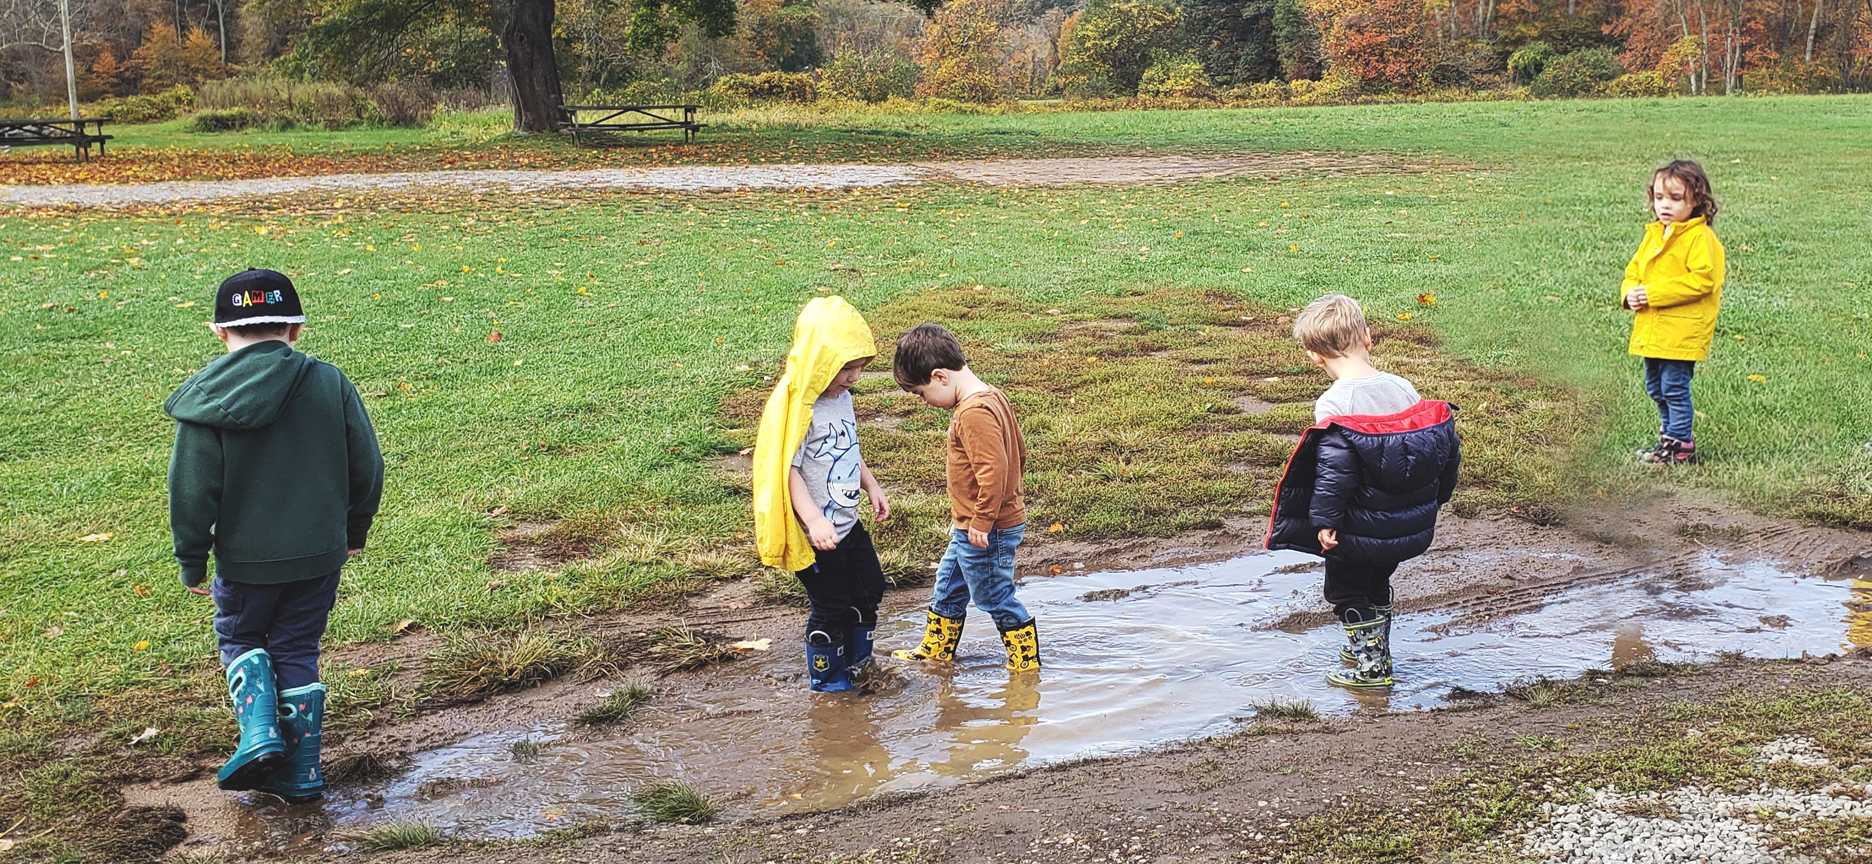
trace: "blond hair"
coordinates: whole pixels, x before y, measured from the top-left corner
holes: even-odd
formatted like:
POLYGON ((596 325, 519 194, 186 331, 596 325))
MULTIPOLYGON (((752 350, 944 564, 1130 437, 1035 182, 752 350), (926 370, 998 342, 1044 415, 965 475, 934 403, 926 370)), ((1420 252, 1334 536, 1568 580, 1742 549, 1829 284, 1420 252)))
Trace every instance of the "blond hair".
POLYGON ((1308 304, 1294 319, 1294 337, 1308 350, 1325 357, 1344 357, 1364 343, 1367 331, 1366 319, 1359 303, 1344 295, 1334 294, 1320 297, 1308 304))

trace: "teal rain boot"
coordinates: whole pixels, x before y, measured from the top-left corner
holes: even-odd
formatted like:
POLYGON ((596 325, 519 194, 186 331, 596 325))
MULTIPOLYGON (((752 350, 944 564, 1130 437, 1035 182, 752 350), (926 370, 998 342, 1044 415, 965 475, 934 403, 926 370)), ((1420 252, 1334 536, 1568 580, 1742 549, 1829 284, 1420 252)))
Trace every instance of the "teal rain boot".
POLYGON ((1348 649, 1354 659, 1355 668, 1330 672, 1327 676, 1330 683, 1351 688, 1387 688, 1393 685, 1389 648, 1385 634, 1387 618, 1379 617, 1369 621, 1341 624, 1348 638, 1348 649))
POLYGON ((831 637, 823 631, 816 630, 809 634, 807 645, 807 654, 810 689, 815 692, 846 692, 853 689, 847 675, 846 645, 833 643, 831 637))
POLYGON ((290 804, 303 804, 321 799, 324 786, 320 764, 322 722, 327 689, 321 682, 279 693, 279 724, 288 749, 284 764, 259 786, 259 790, 276 795, 290 804))
POLYGON ((255 789, 284 763, 286 748, 281 738, 278 715, 279 711, 273 667, 270 656, 264 649, 253 649, 241 655, 227 668, 227 680, 236 720, 240 728, 240 743, 235 753, 217 775, 218 787, 224 790, 241 791, 255 789))

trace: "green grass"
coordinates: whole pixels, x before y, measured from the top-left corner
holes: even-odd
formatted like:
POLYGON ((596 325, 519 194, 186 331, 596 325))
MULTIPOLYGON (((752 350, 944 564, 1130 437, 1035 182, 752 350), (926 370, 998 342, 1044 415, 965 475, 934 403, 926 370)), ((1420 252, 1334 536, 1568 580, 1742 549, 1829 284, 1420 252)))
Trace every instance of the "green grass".
POLYGON ((667 823, 700 824, 711 821, 717 814, 716 805, 700 792, 688 784, 676 779, 656 783, 632 793, 632 802, 644 816, 654 822, 667 823))
MULTIPOLYGON (((302 347, 345 368, 365 395, 391 466, 385 508, 368 549, 348 569, 330 632, 337 642, 383 638, 406 617, 442 632, 652 602, 752 569, 745 480, 712 466, 747 443, 748 427, 721 407, 770 387, 802 301, 835 290, 892 327, 921 315, 949 320, 978 349, 980 371, 1016 390, 1046 356, 1077 352, 1085 367, 1039 379, 1021 405, 1035 446, 1037 516, 1079 538, 1163 532, 1263 505, 1277 447, 1257 443, 1303 416, 1210 414, 1234 394, 1144 351, 1154 338, 1187 359, 1245 357, 1250 345, 1217 341, 1191 308, 1206 291, 1278 312, 1329 289, 1354 292, 1393 334, 1387 347, 1432 396, 1460 393, 1463 419, 1495 442, 1472 447, 1470 470, 1533 503, 1644 487, 1654 478, 1621 463, 1654 429, 1615 304, 1616 282, 1644 222, 1636 194, 1652 163, 1674 155, 1699 157, 1713 172, 1732 267, 1716 355, 1697 375, 1701 464, 1664 482, 1727 492, 1765 510, 1861 521, 1872 492, 1866 343, 1872 248, 1861 242, 1869 206, 1856 179, 1872 173, 1866 98, 1614 101, 865 119, 938 149, 998 138, 1094 149, 1181 151, 1382 150, 1435 169, 1394 175, 1231 180, 1162 187, 1061 189, 923 188, 866 193, 421 201, 411 213, 311 205, 126 213, 0 214, 0 378, 15 409, 0 419, 0 705, 7 722, 54 716, 81 694, 164 688, 213 661, 207 601, 181 592, 168 554, 163 481, 172 431, 160 401, 219 347, 202 328, 214 283, 245 265, 296 273, 313 317, 302 347), (506 518, 611 526, 580 559, 520 574, 493 572, 506 518), (1191 497, 1194 523, 1123 515, 1156 487, 1191 497), (1098 309, 1136 324, 1122 334, 1072 333, 1036 318, 1055 308, 1085 324, 1098 309), (1200 429, 1222 452, 1194 453, 1144 429, 1200 429), (1125 347, 1123 378, 1109 380, 1087 357, 1103 342, 1125 347), (1251 462, 1258 473, 1186 482, 1205 460, 1251 462), (975 308, 958 299, 980 284, 995 303, 975 308), (1145 317, 1150 296, 1172 306, 1161 320, 1145 317), (1576 387, 1575 406, 1542 381, 1576 387)), ((924 433, 942 423, 869 381, 869 399, 908 418, 898 432, 865 440, 905 481, 891 491, 913 527, 941 514, 924 433)), ((1326 386, 1269 328, 1254 362, 1284 380, 1248 392, 1302 401, 1326 386)), ((898 573, 914 577, 941 540, 904 530, 891 538, 898 573)), ((828 147, 853 130, 829 120, 801 140, 828 147)))
POLYGON ((1320 715, 1310 702, 1302 699, 1288 700, 1277 698, 1271 698, 1265 701, 1254 703, 1252 707, 1256 718, 1265 718, 1289 722, 1316 722, 1320 715))
POLYGON ((576 720, 582 725, 597 726, 617 724, 633 717, 641 706, 653 697, 655 691, 648 684, 633 683, 620 687, 599 703, 580 712, 576 720))
POLYGON ((357 845, 365 851, 381 852, 418 849, 439 845, 445 842, 440 832, 432 825, 413 821, 395 820, 374 827, 355 838, 357 845))
POLYGON ((473 698, 530 687, 571 671, 603 672, 613 670, 611 654, 594 640, 558 630, 530 629, 510 632, 463 632, 449 636, 444 646, 430 655, 424 668, 425 688, 443 699, 473 698))

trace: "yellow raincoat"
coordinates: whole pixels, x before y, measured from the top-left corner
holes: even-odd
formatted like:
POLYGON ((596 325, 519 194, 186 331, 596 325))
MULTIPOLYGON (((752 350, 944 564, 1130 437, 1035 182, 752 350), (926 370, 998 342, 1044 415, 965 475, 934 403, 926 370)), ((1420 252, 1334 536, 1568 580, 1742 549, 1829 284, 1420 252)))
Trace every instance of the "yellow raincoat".
POLYGON ((840 296, 815 298, 807 303, 797 319, 784 373, 764 407, 757 434, 752 467, 753 506, 757 547, 763 564, 792 571, 804 570, 816 561, 815 553, 790 501, 789 477, 793 458, 807 435, 812 419, 812 406, 846 363, 878 354, 872 332, 860 313, 840 296))
POLYGON ((1696 361, 1707 360, 1717 319, 1725 273, 1724 248, 1701 216, 1668 226, 1655 221, 1648 224, 1643 242, 1626 269, 1620 298, 1638 285, 1646 288, 1648 307, 1635 313, 1628 353, 1649 358, 1696 361))

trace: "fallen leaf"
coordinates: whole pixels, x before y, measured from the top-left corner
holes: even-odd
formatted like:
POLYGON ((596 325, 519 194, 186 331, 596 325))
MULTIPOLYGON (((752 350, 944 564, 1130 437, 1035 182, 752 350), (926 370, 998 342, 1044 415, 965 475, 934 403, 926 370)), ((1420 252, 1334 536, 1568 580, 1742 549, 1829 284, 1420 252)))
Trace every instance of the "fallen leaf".
POLYGON ((129 740, 128 744, 133 745, 139 744, 156 736, 161 731, 156 727, 146 727, 142 732, 134 736, 129 740))
POLYGON ((753 604, 751 601, 741 600, 739 601, 732 601, 726 604, 728 609, 733 610, 743 610, 751 608, 753 604))
POLYGON ((0 853, 10 852, 14 847, 15 841, 8 839, 0 839, 0 853))
POLYGON ((81 542, 101 542, 109 540, 113 534, 110 533, 94 533, 78 538, 81 542))
POLYGON ((1764 375, 1756 374, 1747 375, 1747 380, 1758 383, 1765 383, 1767 379, 1764 375))
POLYGON ((400 635, 407 635, 413 632, 417 627, 417 622, 413 619, 404 619, 391 626, 391 630, 400 635))
POLYGON ((366 668, 355 668, 350 670, 348 674, 352 677, 363 677, 370 674, 371 670, 366 668))
POLYGON ((492 591, 497 590, 506 586, 509 584, 506 580, 491 580, 485 586, 486 590, 492 591))
POLYGON ((1431 306, 1436 304, 1437 298, 1434 294, 1426 293, 1420 293, 1417 298, 1417 302, 1422 305, 1431 306))
POLYGON ((772 638, 762 638, 761 639, 747 640, 731 643, 728 647, 734 650, 747 651, 767 651, 771 649, 772 638))
POLYGON ((748 456, 754 451, 754 447, 750 446, 738 451, 738 455, 743 456, 748 456))
POLYGON ((56 638, 62 635, 64 631, 60 627, 54 626, 46 629, 42 634, 44 638, 56 638))
POLYGON ((1063 523, 1055 522, 1047 529, 1048 533, 1055 533, 1062 532, 1064 529, 1063 523))
POLYGON ((491 331, 487 337, 487 342, 490 344, 494 344, 499 343, 502 339, 502 335, 500 331, 491 331))
POLYGON ((500 505, 487 512, 487 516, 490 518, 497 518, 502 516, 509 511, 506 505, 500 505))
POLYGON ((1401 321, 1406 321, 1410 320, 1415 316, 1410 312, 1404 312, 1397 315, 1397 319, 1401 321))
POLYGON ((1051 575, 1057 576, 1062 574, 1063 568, 1059 565, 1055 564, 1050 567, 1051 575))
POLYGON ((152 596, 153 591, 148 585, 138 584, 133 589, 133 593, 140 597, 147 597, 152 596))
POLYGON ((390 394, 386 391, 374 391, 366 395, 373 397, 386 397, 390 394))
POLYGON ((193 301, 186 301, 176 305, 176 308, 186 309, 194 307, 197 304, 193 301))
POLYGON ((150 648, 151 644, 148 640, 142 640, 133 645, 133 652, 139 652, 144 651, 150 648))

